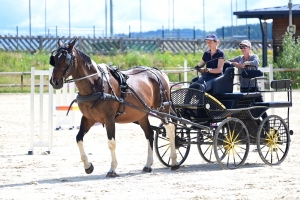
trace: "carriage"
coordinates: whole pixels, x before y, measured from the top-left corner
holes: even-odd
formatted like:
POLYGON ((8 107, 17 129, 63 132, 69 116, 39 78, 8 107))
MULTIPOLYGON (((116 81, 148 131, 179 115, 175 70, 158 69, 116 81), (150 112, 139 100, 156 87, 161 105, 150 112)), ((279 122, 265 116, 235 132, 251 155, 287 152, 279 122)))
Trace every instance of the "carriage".
MULTIPOLYGON (((75 47, 76 39, 66 45, 59 39, 58 48, 51 53, 50 64, 54 67, 50 82, 54 89, 60 89, 66 82, 74 82, 79 92, 76 98, 71 104, 77 102, 82 115, 80 127, 76 139, 82 161, 84 165, 85 172, 89 174, 93 172, 94 168, 84 150, 83 139, 86 134, 97 121, 105 125, 108 141, 108 146, 111 152, 111 167, 107 174, 108 177, 116 177, 117 160, 115 152, 116 148, 115 123, 129 123, 133 122, 139 124, 143 130, 148 143, 148 150, 147 161, 143 169, 144 172, 151 172, 153 161, 153 147, 161 163, 173 170, 178 169, 188 156, 191 144, 196 144, 201 157, 208 162, 217 162, 225 169, 235 169, 244 164, 249 152, 249 147, 252 143, 257 146, 257 150, 263 162, 269 165, 278 165, 286 158, 290 144, 290 137, 293 133, 289 128, 289 109, 292 105, 292 89, 290 80, 278 80, 272 81, 270 87, 276 92, 287 92, 287 100, 279 102, 255 102, 256 98, 260 96, 263 91, 242 93, 233 91, 234 68, 225 66, 223 75, 215 79, 210 93, 206 93, 200 90, 185 88, 174 90, 175 86, 169 87, 169 80, 166 74, 155 68, 138 67, 125 71, 121 71, 105 64, 97 64, 87 55, 75 47), (273 115, 260 119, 263 114, 270 108, 280 108, 287 107, 287 117, 283 119, 279 116, 273 115), (147 117, 151 115, 162 120, 161 126, 152 126, 147 117), (70 75, 73 79, 67 79, 70 75)), ((249 78, 258 78, 261 74, 260 70, 242 72, 242 76, 249 78)))
MULTIPOLYGON (((260 91, 243 93, 239 92, 233 92, 234 68, 229 66, 226 70, 224 66, 224 74, 220 77, 214 80, 212 91, 208 93, 191 88, 183 88, 174 90, 178 84, 182 85, 182 83, 177 83, 171 87, 171 98, 173 113, 179 118, 187 119, 194 123, 204 126, 201 128, 188 124, 181 125, 179 121, 176 127, 175 145, 177 154, 180 159, 178 163, 182 164, 186 159, 189 153, 192 144, 196 144, 200 155, 206 162, 211 163, 218 162, 223 169, 234 169, 243 165, 249 153, 250 145, 255 145, 258 153, 263 162, 269 165, 277 165, 284 161, 288 153, 290 145, 290 136, 294 133, 289 128, 289 109, 292 105, 292 89, 290 80, 273 80, 270 85, 271 91, 260 91), (259 97, 263 92, 286 92, 287 96, 285 101, 273 102, 255 102, 255 99, 259 97), (287 118, 282 118, 277 115, 270 115, 262 119, 262 115, 270 108, 287 108, 287 118), (190 101, 186 102, 187 97, 190 101)), ((156 154, 161 163, 166 166, 170 166, 170 159, 167 153, 169 146, 169 139, 163 127, 155 128, 155 138, 154 142, 156 154)), ((244 71, 241 76, 254 79, 258 79, 263 75, 261 71, 244 71)))

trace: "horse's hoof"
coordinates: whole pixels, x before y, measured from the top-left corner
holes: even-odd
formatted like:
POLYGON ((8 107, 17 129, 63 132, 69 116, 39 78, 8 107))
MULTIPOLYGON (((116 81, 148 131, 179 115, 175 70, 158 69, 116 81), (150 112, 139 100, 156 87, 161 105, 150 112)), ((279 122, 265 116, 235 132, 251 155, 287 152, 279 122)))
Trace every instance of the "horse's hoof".
POLYGON ((85 169, 86 174, 91 174, 93 172, 94 168, 94 167, 91 162, 91 166, 87 169, 85 169))
POLYGON ((144 167, 143 170, 143 172, 148 172, 148 173, 152 172, 152 168, 150 167, 144 167))
POLYGON ((171 166, 171 170, 176 170, 180 168, 180 165, 173 165, 175 166, 171 166))
POLYGON ((120 176, 115 172, 108 172, 106 176, 107 177, 113 178, 118 177, 120 176))

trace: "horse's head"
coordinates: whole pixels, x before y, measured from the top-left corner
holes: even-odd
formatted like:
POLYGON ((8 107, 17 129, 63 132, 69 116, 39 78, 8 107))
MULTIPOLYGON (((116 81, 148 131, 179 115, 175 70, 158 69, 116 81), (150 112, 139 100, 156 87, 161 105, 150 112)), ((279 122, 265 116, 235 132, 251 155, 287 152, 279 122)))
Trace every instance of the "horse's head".
POLYGON ((60 89, 63 87, 64 81, 68 76, 70 76, 75 69, 75 55, 73 49, 77 39, 76 37, 72 42, 67 45, 65 45, 59 38, 58 45, 58 49, 53 51, 51 54, 50 59, 50 64, 54 67, 52 75, 50 80, 50 84, 52 85, 54 89, 60 89))

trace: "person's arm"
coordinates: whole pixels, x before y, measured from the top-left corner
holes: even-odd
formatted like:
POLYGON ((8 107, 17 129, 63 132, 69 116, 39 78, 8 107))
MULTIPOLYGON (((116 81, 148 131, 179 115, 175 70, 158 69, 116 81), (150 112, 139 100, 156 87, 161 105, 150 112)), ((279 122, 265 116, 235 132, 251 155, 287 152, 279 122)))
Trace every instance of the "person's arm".
POLYGON ((223 68, 225 60, 223 59, 218 59, 218 67, 216 68, 207 68, 207 69, 206 73, 207 72, 215 74, 218 74, 223 72, 223 68))
POLYGON ((199 68, 200 66, 199 70, 196 70, 201 73, 201 74, 205 72, 204 68, 203 68, 206 63, 203 59, 199 64, 199 68))
POLYGON ((236 56, 238 57, 232 58, 227 60, 226 62, 230 64, 233 62, 238 62, 239 61, 239 57, 241 56, 236 56))
POLYGON ((256 68, 256 70, 259 66, 260 62, 259 58, 256 54, 252 54, 249 59, 249 60, 245 62, 246 67, 248 65, 255 66, 256 68))
POLYGON ((236 56, 238 57, 232 58, 227 60, 226 62, 235 67, 237 67, 239 63, 240 57, 241 56, 236 56))
POLYGON ((241 63, 241 64, 237 62, 232 62, 232 65, 237 68, 245 68, 246 64, 245 63, 241 63))

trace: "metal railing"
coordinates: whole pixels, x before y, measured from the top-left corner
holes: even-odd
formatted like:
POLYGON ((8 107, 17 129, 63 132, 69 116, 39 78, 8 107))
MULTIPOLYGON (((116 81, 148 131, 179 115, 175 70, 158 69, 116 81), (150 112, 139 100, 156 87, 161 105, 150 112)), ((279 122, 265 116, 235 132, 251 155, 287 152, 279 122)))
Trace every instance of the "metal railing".
MULTIPOLYGON (((78 37, 78 42, 77 47, 86 53, 99 54, 109 54, 124 53, 130 50, 133 50, 149 52, 159 51, 163 52, 170 51, 168 52, 178 53, 182 52, 187 53, 194 53, 201 50, 202 51, 207 49, 205 40, 197 39, 184 39, 140 38, 112 38, 100 37, 96 38, 86 37, 78 37)), ((18 36, 0 36, 0 50, 9 51, 23 51, 32 52, 41 51, 50 52, 57 48, 57 43, 60 38, 58 37, 52 37, 34 36, 30 37, 18 36)), ((224 49, 235 49, 238 47, 240 40, 221 40, 219 48, 224 49)), ((256 50, 262 48, 262 42, 253 40, 252 42, 252 49, 256 50)), ((64 43, 70 43, 75 37, 63 37, 61 38, 64 43)), ((267 42, 268 50, 273 48, 272 40, 267 42)))

